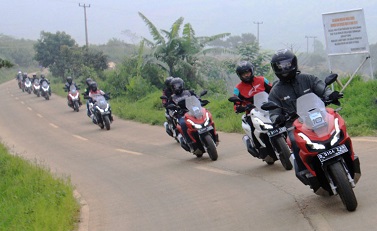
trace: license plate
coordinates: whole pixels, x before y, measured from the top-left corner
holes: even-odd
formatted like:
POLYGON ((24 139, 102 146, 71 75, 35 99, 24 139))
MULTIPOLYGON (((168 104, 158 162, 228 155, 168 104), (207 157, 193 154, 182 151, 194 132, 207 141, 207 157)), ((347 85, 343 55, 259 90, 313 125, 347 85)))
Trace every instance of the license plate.
POLYGON ((205 128, 198 129, 198 133, 201 134, 207 132, 214 129, 213 128, 212 126, 206 126, 208 127, 203 127, 205 128))
POLYGON ((287 131, 286 127, 281 127, 271 130, 268 131, 267 134, 269 137, 272 137, 282 133, 285 133, 287 131))
POLYGON ((348 152, 347 146, 343 144, 341 145, 326 151, 318 154, 317 156, 319 159, 321 163, 322 163, 330 159, 345 153, 348 152))

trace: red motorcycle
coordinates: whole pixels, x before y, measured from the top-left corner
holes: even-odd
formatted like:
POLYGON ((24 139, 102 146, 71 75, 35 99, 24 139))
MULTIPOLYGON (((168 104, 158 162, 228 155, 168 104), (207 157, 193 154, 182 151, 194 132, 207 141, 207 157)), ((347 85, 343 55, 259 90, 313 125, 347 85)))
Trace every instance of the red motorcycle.
MULTIPOLYGON (((208 153, 211 160, 216 161, 218 158, 217 148, 218 140, 218 135, 216 132, 214 123, 211 114, 206 108, 202 107, 206 105, 210 102, 207 100, 200 100, 195 96, 190 96, 185 99, 185 108, 187 109, 184 114, 184 118, 187 128, 187 133, 191 139, 191 143, 184 140, 182 129, 179 123, 177 121, 177 129, 179 132, 178 139, 181 144, 182 148, 187 151, 192 153, 198 157, 202 157, 204 153, 208 153)), ((170 105, 166 108, 174 110, 179 114, 182 108, 176 105, 170 105)), ((201 96, 205 95, 208 91, 204 91, 199 95, 201 96)), ((174 118, 177 120, 179 118, 174 118)))
MULTIPOLYGON (((79 107, 81 106, 81 102, 80 95, 78 90, 80 89, 76 88, 74 84, 73 83, 70 87, 67 97, 68 102, 68 106, 75 110, 73 111, 79 112, 79 107)), ((68 90, 64 88, 66 92, 68 90)))
MULTIPOLYGON (((359 158, 354 153, 351 139, 346 130, 345 120, 338 114, 339 109, 326 108, 326 105, 334 102, 326 99, 325 102, 313 93, 309 93, 302 96, 297 99, 297 113, 287 112, 287 109, 282 108, 287 114, 287 118, 291 116, 299 116, 294 122, 292 127, 287 130, 293 130, 297 146, 300 149, 299 154, 308 171, 296 172, 296 177, 303 183, 310 186, 316 194, 323 195, 339 195, 343 203, 348 211, 354 211, 357 207, 357 200, 353 190, 361 175, 359 158)), ((269 102, 262 106, 265 110, 271 110, 280 107, 272 102, 269 102)), ((337 77, 335 73, 326 78, 326 85, 333 83, 337 77)), ((297 167, 296 160, 294 162, 295 169, 297 167)))

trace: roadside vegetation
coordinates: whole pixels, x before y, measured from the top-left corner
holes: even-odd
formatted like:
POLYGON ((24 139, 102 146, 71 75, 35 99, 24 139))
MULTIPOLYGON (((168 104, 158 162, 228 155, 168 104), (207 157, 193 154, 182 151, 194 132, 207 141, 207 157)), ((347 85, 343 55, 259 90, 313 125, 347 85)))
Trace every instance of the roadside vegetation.
MULTIPOLYGON (((41 74, 43 72, 52 83, 52 92, 65 98, 66 94, 62 88, 68 76, 72 76, 75 82, 81 86, 81 94, 86 87, 85 83, 86 77, 97 81, 100 89, 112 93, 110 102, 114 114, 121 118, 159 126, 165 122, 164 109, 159 98, 164 85, 165 78, 169 76, 180 77, 185 81, 185 88, 192 89, 198 94, 205 89, 209 93, 203 97, 211 102, 206 106, 212 114, 217 130, 225 132, 242 133, 241 122, 241 114, 235 114, 231 103, 227 100, 232 94, 233 87, 239 80, 235 74, 235 68, 238 61, 243 60, 251 61, 255 66, 255 74, 264 76, 273 83, 275 79, 269 64, 273 51, 266 49, 262 50, 253 34, 232 35, 226 33, 210 36, 197 36, 190 23, 184 23, 182 16, 174 22, 169 30, 159 29, 143 14, 138 13, 148 28, 153 39, 142 38, 136 44, 129 44, 113 38, 106 44, 80 47, 72 37, 64 32, 53 33, 42 31, 38 41, 20 40, 5 36, 0 36, 0 83, 13 79, 18 71, 41 74)), ((79 210, 77 203, 73 197, 73 188, 68 178, 56 178, 47 169, 37 164, 24 161, 20 158, 8 154, 3 146, 0 146, 0 171, 2 180, 0 182, 0 230, 74 230, 79 210)), ((376 104, 377 80, 367 79, 361 74, 356 76, 345 90, 340 113, 346 121, 349 134, 353 136, 377 136, 377 109, 376 104)), ((326 52, 322 44, 316 39, 313 43, 313 52, 300 52, 292 46, 288 47, 297 55, 300 70, 323 78, 329 74, 326 52)), ((332 61, 333 72, 338 73, 342 83, 345 84, 360 62, 349 61, 350 55, 332 61)), ((370 44, 371 56, 377 57, 377 44, 370 44)), ((373 60, 373 66, 377 68, 377 60, 373 60)), ((336 91, 341 89, 338 85, 334 84, 336 91)), ((166 132, 161 127, 161 135, 166 132)))
POLYGON ((45 167, 40 164, 27 161, 17 156, 10 155, 4 146, 0 144, 0 230, 12 230, 16 231, 39 230, 63 231, 75 229, 78 219, 80 207, 73 195, 74 188, 71 184, 70 179, 65 177, 56 177, 45 167))

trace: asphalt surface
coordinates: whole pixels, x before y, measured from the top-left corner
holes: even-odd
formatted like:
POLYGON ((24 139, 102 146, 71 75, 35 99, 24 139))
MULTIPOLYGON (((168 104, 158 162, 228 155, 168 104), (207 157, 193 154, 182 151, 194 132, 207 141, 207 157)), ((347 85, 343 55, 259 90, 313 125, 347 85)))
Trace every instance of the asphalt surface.
POLYGON ((69 177, 76 188, 78 196, 82 204, 82 217, 79 230, 111 231, 124 230, 161 230, 165 231, 190 230, 224 231, 235 230, 297 230, 304 231, 319 230, 377 230, 377 170, 377 139, 373 137, 353 137, 353 144, 361 163, 362 177, 354 189, 358 202, 358 209, 354 212, 348 212, 344 207, 339 197, 323 197, 317 195, 295 178, 293 170, 287 172, 278 161, 270 166, 248 154, 241 140, 243 134, 234 134, 220 133, 219 157, 218 161, 211 161, 206 153, 201 159, 183 150, 172 138, 167 135, 162 126, 153 126, 122 120, 116 117, 108 132, 91 123, 85 112, 85 104, 78 113, 67 106, 66 99, 53 94, 50 100, 21 92, 16 81, 10 81, 0 85, 0 139, 14 154, 46 166, 59 177, 69 177))

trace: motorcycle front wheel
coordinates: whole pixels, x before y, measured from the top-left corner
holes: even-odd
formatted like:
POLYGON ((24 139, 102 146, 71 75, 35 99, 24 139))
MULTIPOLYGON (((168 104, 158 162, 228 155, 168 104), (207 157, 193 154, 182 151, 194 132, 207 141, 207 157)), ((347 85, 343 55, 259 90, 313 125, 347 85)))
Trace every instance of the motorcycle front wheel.
POLYGON ((218 159, 218 155, 217 150, 215 143, 210 134, 206 134, 204 138, 206 145, 207 151, 211 160, 214 161, 216 161, 218 159))
POLYGON ((78 101, 74 101, 74 111, 79 112, 79 102, 78 101))
POLYGON ((104 123, 107 130, 110 130, 110 119, 108 115, 107 115, 103 117, 104 123))
POLYGON ((357 206, 358 205, 357 200, 351 185, 348 180, 348 178, 341 162, 334 162, 336 163, 330 165, 329 167, 329 171, 332 178, 336 186, 336 190, 338 193, 343 203, 348 211, 352 211, 356 210, 357 206))
POLYGON ((293 166, 289 158, 290 158, 291 154, 291 151, 288 146, 283 136, 279 136, 275 141, 277 146, 276 149, 277 149, 279 153, 279 157, 280 161, 285 169, 287 170, 291 170, 293 167, 293 166))

